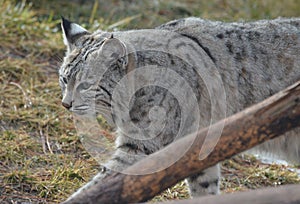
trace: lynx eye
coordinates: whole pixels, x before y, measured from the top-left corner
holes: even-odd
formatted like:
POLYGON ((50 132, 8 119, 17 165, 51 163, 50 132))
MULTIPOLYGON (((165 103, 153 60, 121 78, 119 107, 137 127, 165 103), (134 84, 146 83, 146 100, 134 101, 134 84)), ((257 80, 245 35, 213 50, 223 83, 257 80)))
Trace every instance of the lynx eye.
POLYGON ((89 90, 87 89, 91 88, 92 84, 87 82, 83 82, 78 85, 77 89, 82 90, 89 90))

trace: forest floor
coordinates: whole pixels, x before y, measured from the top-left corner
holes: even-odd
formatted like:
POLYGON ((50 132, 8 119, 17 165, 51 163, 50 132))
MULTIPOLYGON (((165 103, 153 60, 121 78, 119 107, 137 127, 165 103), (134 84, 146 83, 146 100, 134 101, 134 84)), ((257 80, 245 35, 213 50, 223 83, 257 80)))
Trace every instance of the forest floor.
MULTIPOLYGON (((57 71, 64 55, 64 48, 59 24, 61 15, 76 21, 89 29, 120 30, 124 29, 151 28, 169 20, 190 16, 197 16, 205 18, 228 21, 245 19, 246 21, 267 18, 300 16, 300 2, 296 0, 287 0, 284 4, 278 0, 268 0, 264 1, 252 0, 240 1, 236 0, 228 1, 224 0, 202 1, 203 3, 194 0, 180 1, 118 1, 74 1, 48 0, 16 1, 0 0, 0 115, 0 203, 57 203, 63 201, 77 189, 92 178, 98 171, 99 165, 85 150, 80 141, 74 126, 72 115, 61 106, 61 93, 58 81, 57 71)), ((222 163, 222 193, 227 193, 270 186, 275 186, 300 182, 297 172, 292 170, 300 167, 274 164, 264 164, 252 156, 237 156, 222 163)), ((183 181, 159 195, 151 201, 161 201, 188 198, 188 190, 183 181)))

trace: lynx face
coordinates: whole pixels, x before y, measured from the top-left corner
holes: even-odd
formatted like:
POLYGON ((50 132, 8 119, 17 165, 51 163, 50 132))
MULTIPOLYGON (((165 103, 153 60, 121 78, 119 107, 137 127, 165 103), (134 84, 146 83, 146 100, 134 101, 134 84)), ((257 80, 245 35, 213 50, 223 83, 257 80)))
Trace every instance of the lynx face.
POLYGON ((93 111, 104 116, 104 117, 111 125, 112 121, 111 110, 112 91, 118 80, 124 73, 127 61, 125 56, 126 54, 126 47, 122 42, 108 33, 102 32, 104 33, 91 34, 86 30, 80 26, 63 19, 62 25, 64 41, 67 47, 67 52, 62 65, 59 71, 59 81, 62 91, 62 105, 69 110, 80 115, 84 114, 88 111, 93 111))

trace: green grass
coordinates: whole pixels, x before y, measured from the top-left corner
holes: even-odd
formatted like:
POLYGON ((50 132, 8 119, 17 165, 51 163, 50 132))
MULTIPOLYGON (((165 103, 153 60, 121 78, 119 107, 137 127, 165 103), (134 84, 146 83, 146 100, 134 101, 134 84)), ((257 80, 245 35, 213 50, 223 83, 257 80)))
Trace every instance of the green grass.
POLYGON ((1 52, 0 57, 0 102, 0 116, 1 120, 0 127, 0 155, 1 166, 0 173, 1 193, 0 200, 8 200, 14 196, 18 199, 25 201, 29 199, 39 202, 56 202, 60 201, 89 179, 91 174, 96 174, 97 164, 84 151, 76 135, 70 114, 63 109, 60 104, 60 89, 57 83, 58 79, 56 73, 59 63, 57 55, 63 57, 64 47, 60 42, 62 37, 57 28, 58 21, 54 21, 47 19, 40 19, 34 10, 30 9, 25 1, 16 5, 8 1, 0 0, 0 12, 2 16, 0 20, 1 28, 0 48, 1 52))
MULTIPOLYGON (((57 74, 64 52, 59 23, 60 15, 64 15, 92 30, 99 28, 111 30, 118 29, 151 28, 169 20, 190 16, 200 16, 205 18, 230 21, 235 20, 250 20, 264 18, 273 18, 279 16, 300 16, 300 2, 296 0, 289 0, 284 2, 277 0, 258 1, 260 0, 230 1, 223 0, 203 1, 188 0, 184 1, 177 1, 171 0, 159 1, 155 4, 150 1, 110 1, 88 1, 83 5, 79 5, 77 1, 46 0, 16 1, 0 0, 0 122, 0 203, 9 203, 18 201, 40 203, 56 203, 65 199, 80 186, 87 182, 96 173, 99 166, 83 148, 76 133, 71 114, 65 110, 60 104, 61 97, 57 74)), ((225 192, 229 192, 265 186, 299 182, 299 178, 285 167, 276 165, 263 165, 251 159, 233 159, 225 162, 223 168, 224 176, 222 187, 225 192)), ((180 183, 156 197, 153 201, 161 201, 171 199, 188 198, 187 189, 184 183, 180 183)))
POLYGON ((89 28, 96 29, 126 29, 149 28, 159 25, 167 21, 184 17, 195 16, 216 20, 229 21, 267 19, 279 17, 295 17, 300 16, 300 2, 297 0, 288 0, 284 1, 280 0, 215 0, 207 1, 187 0, 183 1, 177 0, 150 1, 146 0, 133 1, 127 0, 116 0, 108 1, 104 0, 92 1, 86 1, 78 7, 78 1, 44 0, 31 0, 32 6, 38 13, 39 18, 46 19, 59 19, 61 14, 62 15, 89 28), (114 27, 114 24, 119 26, 114 27))

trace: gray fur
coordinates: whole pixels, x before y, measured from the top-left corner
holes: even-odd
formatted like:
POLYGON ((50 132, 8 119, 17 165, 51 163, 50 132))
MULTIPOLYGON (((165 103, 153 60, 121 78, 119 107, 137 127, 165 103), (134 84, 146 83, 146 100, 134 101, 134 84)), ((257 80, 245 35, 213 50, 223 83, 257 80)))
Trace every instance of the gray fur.
MULTIPOLYGON (((219 76, 214 74, 214 67, 221 77, 226 95, 226 114, 231 115, 274 94, 300 79, 300 19, 277 19, 268 21, 264 20, 250 23, 230 23, 216 22, 195 18, 188 18, 169 22, 153 30, 138 30, 118 32, 110 33, 99 31, 91 34, 87 32, 71 44, 65 40, 69 49, 59 72, 64 106, 79 114, 89 109, 91 102, 96 94, 96 101, 95 108, 98 114, 102 114, 113 126, 116 121, 123 121, 126 131, 117 131, 116 150, 114 155, 106 165, 106 170, 98 174, 94 179, 76 193, 88 188, 110 173, 109 168, 120 171, 144 157, 164 147, 179 137, 191 133, 195 130, 193 125, 197 119, 197 109, 199 108, 200 121, 197 128, 208 126, 213 114, 219 114, 213 122, 226 116, 221 113, 222 106, 221 102, 214 103, 209 101, 210 93, 205 81, 196 72, 207 71, 208 76, 213 80, 219 76), (193 105, 192 100, 185 92, 180 97, 185 99, 189 109, 181 130, 183 114, 181 108, 181 102, 166 89, 158 86, 150 86, 142 88, 135 92, 129 90, 119 93, 118 98, 125 98, 132 95, 132 103, 126 104, 121 101, 112 101, 113 94, 119 82, 133 70, 149 65, 166 67, 180 75, 189 86, 196 98, 198 105, 193 105), (155 138, 150 137, 151 133, 146 130, 154 121, 148 114, 156 105, 165 109, 165 120, 157 122, 165 124, 162 131, 155 134, 155 138), (160 52, 160 48, 167 50, 172 42, 176 42, 175 47, 180 49, 183 45, 187 48, 183 56, 175 56, 164 52, 160 52), (129 109, 130 113, 130 121, 124 121, 124 117, 118 112, 110 112, 112 106, 119 106, 121 111, 129 109), (194 56, 189 54, 193 49, 197 51, 199 58, 206 70, 196 67, 194 56), (139 135, 147 140, 140 140, 129 135, 139 135), (167 38, 169 32, 175 33, 174 38, 167 38), (211 106, 217 106, 215 112, 210 112, 211 106), (132 122, 137 128, 131 128, 132 122)), ((288 132, 287 135, 261 145, 255 149, 290 161, 300 163, 300 140, 299 129, 288 132)), ((218 193, 220 173, 218 165, 187 179, 191 194, 195 196, 218 193)), ((214 96, 222 95, 222 91, 213 84, 211 90, 214 90, 214 96)), ((168 75, 161 71, 157 74, 168 81, 168 75)), ((148 79, 142 80, 135 83, 142 83, 148 79)))

